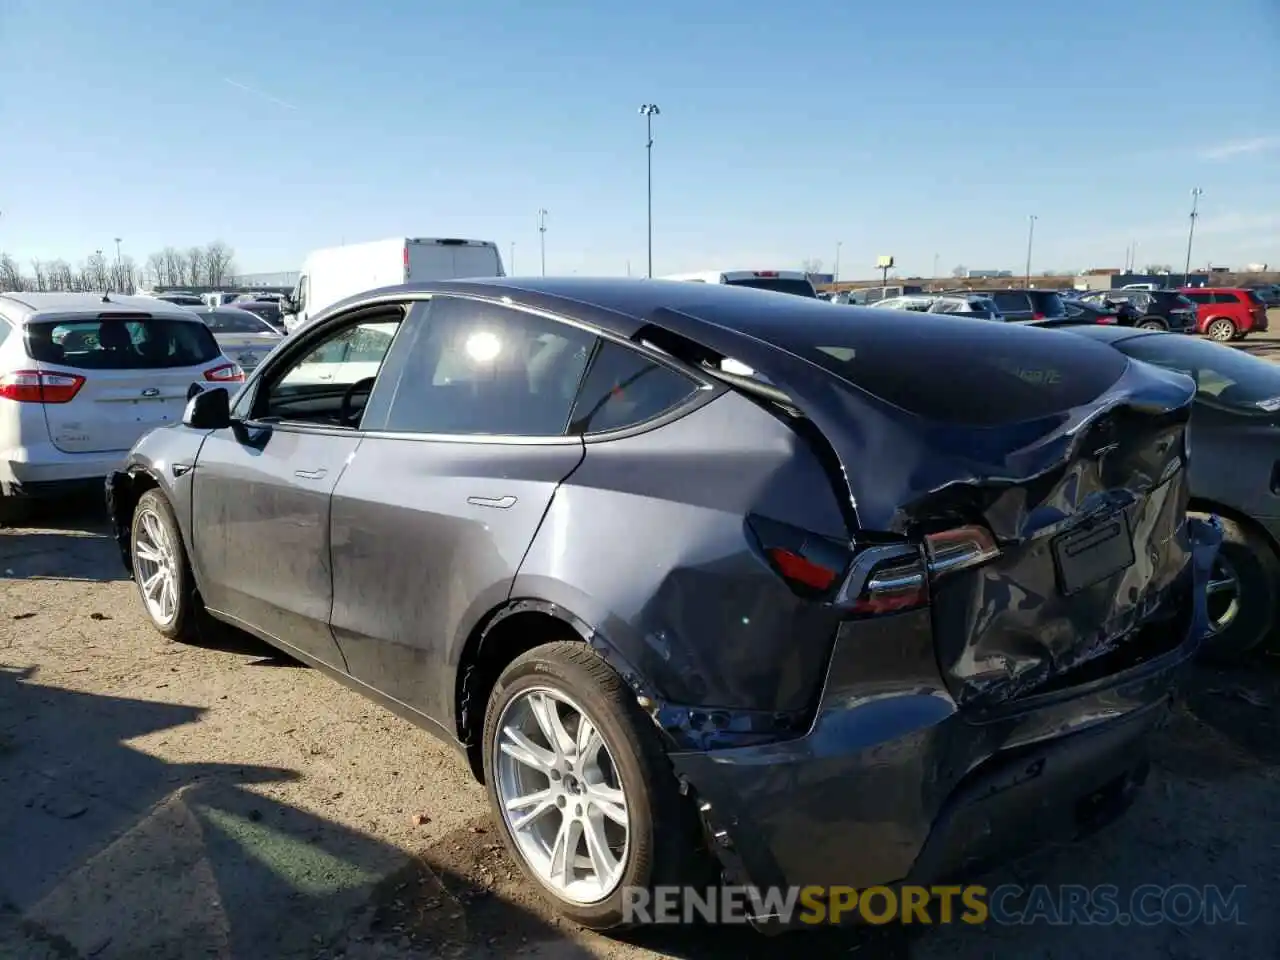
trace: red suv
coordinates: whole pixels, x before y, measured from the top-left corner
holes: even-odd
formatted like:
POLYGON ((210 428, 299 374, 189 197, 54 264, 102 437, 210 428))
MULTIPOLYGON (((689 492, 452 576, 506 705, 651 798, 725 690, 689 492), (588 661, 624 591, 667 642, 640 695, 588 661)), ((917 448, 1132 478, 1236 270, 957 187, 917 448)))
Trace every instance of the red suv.
POLYGON ((1218 342, 1242 339, 1250 332, 1266 332, 1268 328, 1267 311, 1265 303, 1253 290, 1240 288, 1218 288, 1196 287, 1182 289, 1181 293, 1197 305, 1197 324, 1198 332, 1218 342))

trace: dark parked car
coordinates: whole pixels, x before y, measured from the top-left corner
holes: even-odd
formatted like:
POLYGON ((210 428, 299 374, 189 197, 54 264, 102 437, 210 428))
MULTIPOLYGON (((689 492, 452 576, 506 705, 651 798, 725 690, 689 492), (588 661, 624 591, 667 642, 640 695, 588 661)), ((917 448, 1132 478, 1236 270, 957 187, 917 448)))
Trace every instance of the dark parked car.
POLYGON ((335 305, 261 363, 232 402, 225 389, 197 393, 181 425, 148 434, 108 480, 108 508, 149 617, 165 636, 183 638, 211 618, 241 627, 347 683, 460 748, 486 785, 504 843, 562 913, 604 929, 623 919, 623 888, 694 879, 709 837, 724 873, 738 884, 868 884, 954 875, 1038 839, 1073 837, 1120 813, 1144 778, 1146 733, 1165 716, 1177 667, 1196 652, 1206 627, 1205 592, 1218 538, 1214 525, 1186 522, 1185 436, 1193 384, 1072 334, 889 310, 838 311, 816 299, 684 281, 498 279, 399 285, 335 305), (332 361, 354 337, 366 342, 361 362, 332 361))
POLYGON ((234 304, 235 309, 245 310, 255 314, 282 334, 285 330, 278 301, 266 300, 237 300, 234 304))
POLYGON ((977 289, 970 292, 990 297, 994 302, 1006 321, 1050 321, 1067 319, 1064 302, 1057 290, 1024 289, 995 289, 985 290, 977 289))
POLYGON ((1064 307, 1067 318, 1076 323, 1122 326, 1133 326, 1141 314, 1127 303, 1111 304, 1088 302, 1077 298, 1064 299, 1064 307))
POLYGON ((1127 304, 1136 315, 1133 323, 1128 325, 1149 330, 1182 333, 1196 333, 1196 309, 1194 304, 1179 292, 1171 290, 1137 290, 1121 289, 1091 292, 1081 297, 1081 302, 1103 306, 1127 304))
POLYGON ((1223 517, 1225 535, 1210 590, 1209 613, 1214 636, 1205 649, 1223 659, 1236 658, 1276 642, 1280 605, 1280 366, 1236 349, 1198 338, 1165 336, 1141 331, 1085 328, 1079 332, 1107 343, 1128 356, 1187 374, 1195 380, 1198 389, 1189 432, 1193 454, 1190 471, 1191 510, 1223 517))

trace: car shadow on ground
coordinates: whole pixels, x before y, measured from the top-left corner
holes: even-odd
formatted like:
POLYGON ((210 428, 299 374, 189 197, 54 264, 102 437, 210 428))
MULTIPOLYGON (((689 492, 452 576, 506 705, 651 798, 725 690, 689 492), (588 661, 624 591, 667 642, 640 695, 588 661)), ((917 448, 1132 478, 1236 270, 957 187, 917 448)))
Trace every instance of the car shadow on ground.
POLYGON ((515 904, 496 914, 478 907, 468 879, 451 875, 447 864, 411 858, 398 848, 270 798, 271 786, 300 778, 295 770, 228 763, 168 763, 136 744, 178 726, 202 722, 202 707, 96 694, 41 684, 37 671, 0 666, 0 956, 114 959, 127 957, 220 958, 388 956, 381 948, 428 947, 441 956, 506 957, 521 941, 555 948, 542 956, 589 956, 564 941, 563 933, 515 904), (411 928, 390 920, 409 901, 431 917, 411 928))
POLYGON ((0 579, 53 579, 101 582, 123 581, 128 579, 102 503, 90 497, 31 503, 21 526, 0 526, 0 579))

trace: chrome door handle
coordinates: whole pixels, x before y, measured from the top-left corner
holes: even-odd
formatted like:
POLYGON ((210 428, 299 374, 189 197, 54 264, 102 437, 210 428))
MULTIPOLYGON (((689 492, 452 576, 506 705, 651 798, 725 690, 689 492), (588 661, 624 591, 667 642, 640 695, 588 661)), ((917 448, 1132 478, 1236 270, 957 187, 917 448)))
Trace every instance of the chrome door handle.
POLYGON ((331 373, 324 373, 318 375, 318 379, 327 381, 332 380, 334 375, 331 373))
POLYGON ((508 495, 501 497, 489 497, 471 496, 467 498, 467 502, 472 505, 505 509, 509 508, 517 502, 517 497, 508 495))
POLYGON ((314 470, 294 470, 295 477, 306 480, 318 480, 323 478, 327 472, 324 468, 314 470))

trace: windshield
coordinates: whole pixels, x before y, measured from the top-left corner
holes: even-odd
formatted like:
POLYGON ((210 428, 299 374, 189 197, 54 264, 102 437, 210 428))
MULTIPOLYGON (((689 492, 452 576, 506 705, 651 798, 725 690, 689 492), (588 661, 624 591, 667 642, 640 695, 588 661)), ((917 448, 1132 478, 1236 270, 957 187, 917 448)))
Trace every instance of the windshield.
POLYGON ((214 333, 246 333, 271 334, 276 331, 262 319, 246 310, 210 310, 199 315, 214 333))
POLYGON ((779 278, 751 278, 725 281, 730 285, 766 290, 812 298, 816 298, 816 293, 811 283, 807 280, 799 280, 779 278))
POLYGON ((191 321, 156 318, 123 319, 116 317, 36 322, 28 325, 27 345, 29 355, 38 362, 81 369, 149 369, 199 366, 216 359, 220 354, 220 349, 209 330, 202 324, 191 321))
POLYGON ((1131 338, 1115 344, 1118 349, 1132 357, 1191 376, 1196 381, 1198 398, 1231 408, 1270 411, 1280 409, 1280 366, 1231 347, 1177 334, 1156 334, 1131 338))

